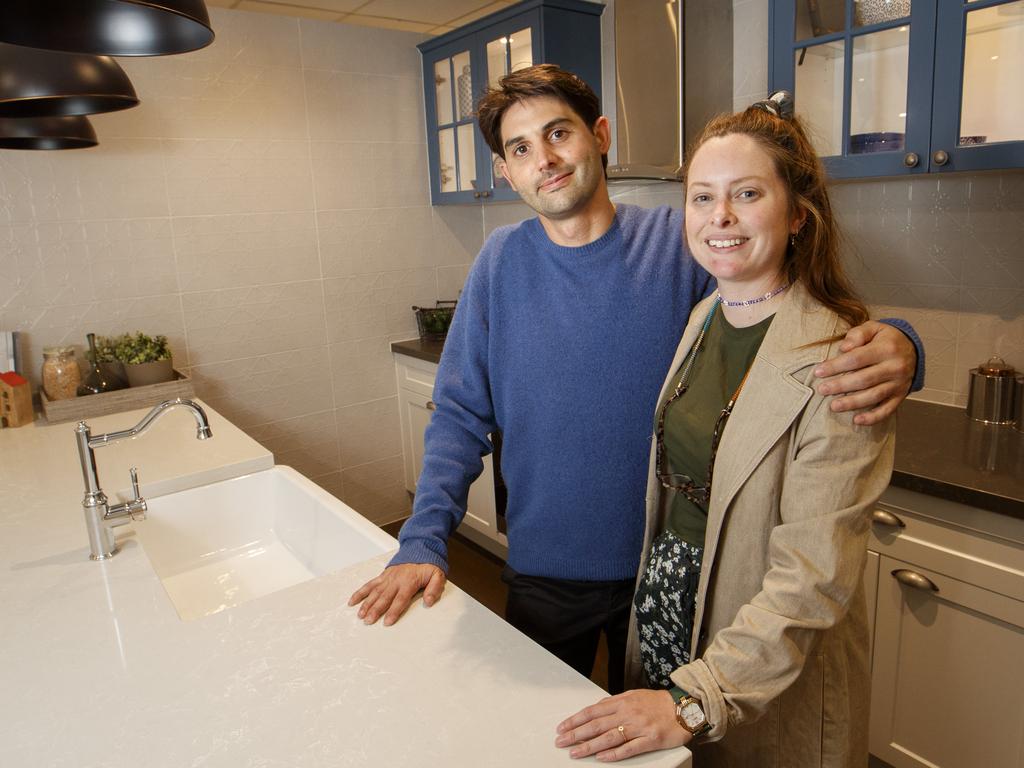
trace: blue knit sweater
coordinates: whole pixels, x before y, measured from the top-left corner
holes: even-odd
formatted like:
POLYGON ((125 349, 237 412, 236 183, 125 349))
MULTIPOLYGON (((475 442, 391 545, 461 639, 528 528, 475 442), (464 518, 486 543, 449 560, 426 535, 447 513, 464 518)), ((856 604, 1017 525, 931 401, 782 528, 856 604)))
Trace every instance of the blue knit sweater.
POLYGON ((553 245, 536 218, 495 231, 485 244, 470 273, 444 347, 434 391, 437 408, 426 432, 424 462, 416 493, 414 513, 400 533, 401 549, 392 562, 430 562, 446 569, 447 538, 464 515, 468 486, 482 471, 481 455, 491 451, 488 434, 499 428, 503 436, 502 473, 507 487, 508 563, 515 571, 531 575, 584 580, 629 579, 636 575, 642 543, 647 460, 656 398, 692 306, 711 290, 711 278, 684 249, 680 211, 619 205, 611 230, 591 244, 574 248, 553 245))
POLYGON ((493 450, 488 435, 498 429, 503 437, 501 470, 507 486, 508 563, 515 571, 535 576, 594 581, 635 578, 642 547, 647 466, 657 396, 692 307, 713 289, 713 279, 697 264, 683 242, 681 211, 619 205, 612 228, 594 243, 574 248, 553 245, 536 218, 496 230, 485 243, 468 277, 441 357, 433 398, 437 407, 425 436, 425 453, 412 516, 399 533, 401 547, 391 563, 432 563, 447 571, 447 538, 464 516, 469 485, 482 472, 482 456, 493 450))

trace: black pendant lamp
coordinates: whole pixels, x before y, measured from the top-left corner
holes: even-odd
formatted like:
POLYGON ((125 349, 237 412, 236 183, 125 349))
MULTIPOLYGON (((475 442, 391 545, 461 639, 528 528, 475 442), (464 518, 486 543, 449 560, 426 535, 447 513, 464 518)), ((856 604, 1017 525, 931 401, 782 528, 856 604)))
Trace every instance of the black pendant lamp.
POLYGON ((151 56, 183 53, 210 45, 214 37, 205 3, 201 0, 1 0, 0 5, 0 41, 26 46, 70 52, 125 56, 151 56))
POLYGON ((13 118, 0 118, 0 149, 41 150, 79 149, 96 146, 98 142, 96 135, 87 118, 83 116, 62 116, 58 117, 13 118))
POLYGON ((117 62, 112 57, 58 52, 0 43, 0 117, 20 117, 80 115, 121 110, 138 105, 139 100, 129 78, 117 62))

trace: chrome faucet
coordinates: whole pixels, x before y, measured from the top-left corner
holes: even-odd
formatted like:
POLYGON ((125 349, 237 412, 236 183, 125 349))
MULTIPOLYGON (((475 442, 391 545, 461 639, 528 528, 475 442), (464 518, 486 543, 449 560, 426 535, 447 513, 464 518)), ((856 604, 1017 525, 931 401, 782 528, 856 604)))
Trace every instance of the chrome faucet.
POLYGON ((131 520, 144 519, 147 506, 146 501, 140 496, 137 471, 134 466, 130 470, 133 500, 111 506, 100 486, 95 461, 94 449, 144 433, 161 415, 178 406, 190 409, 197 423, 197 439, 204 440, 213 436, 207 417, 201 406, 190 400, 179 398, 165 401, 157 405, 136 425, 130 429, 93 436, 89 427, 84 421, 80 421, 75 431, 85 489, 82 505, 89 537, 91 560, 105 560, 118 552, 112 528, 125 524, 131 520))

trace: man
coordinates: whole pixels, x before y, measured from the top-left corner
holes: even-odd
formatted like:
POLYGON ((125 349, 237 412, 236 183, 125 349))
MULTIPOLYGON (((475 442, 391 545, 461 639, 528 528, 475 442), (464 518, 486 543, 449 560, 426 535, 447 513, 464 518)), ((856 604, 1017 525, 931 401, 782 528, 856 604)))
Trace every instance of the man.
MULTIPOLYGON (((713 290, 713 283, 684 247, 680 211, 612 205, 603 170, 610 141, 609 125, 592 90, 576 77, 548 64, 508 74, 478 105, 479 125, 492 150, 501 157, 501 173, 539 217, 492 233, 471 270, 442 355, 433 399, 438 406, 425 436, 425 455, 412 515, 400 532, 401 548, 383 573, 357 590, 350 600, 366 623, 394 624, 421 589, 428 607, 440 597, 445 582, 447 539, 464 515, 469 484, 482 472, 481 456, 492 450, 489 434, 500 431, 503 440, 502 471, 508 490, 508 621, 584 675, 591 673, 600 633, 605 632, 609 648, 609 690, 621 691, 625 640, 644 527, 644 491, 655 400, 692 306, 713 290)), ((870 322, 849 332, 845 353, 820 367, 820 377, 843 374, 820 385, 823 393, 851 393, 834 401, 833 410, 865 409, 855 420, 869 424, 891 414, 910 388, 916 349, 898 329, 870 322)))

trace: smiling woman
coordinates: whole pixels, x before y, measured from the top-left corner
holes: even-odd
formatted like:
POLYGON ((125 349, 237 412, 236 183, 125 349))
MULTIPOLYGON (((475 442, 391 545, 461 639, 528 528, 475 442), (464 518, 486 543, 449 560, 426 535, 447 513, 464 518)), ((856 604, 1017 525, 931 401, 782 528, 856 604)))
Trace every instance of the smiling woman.
POLYGON ((699 263, 718 280, 719 292, 695 306, 661 392, 649 469, 645 547, 630 625, 627 678, 646 687, 602 700, 560 723, 556 742, 573 756, 613 760, 688 743, 701 766, 864 766, 867 761, 867 625, 862 582, 870 508, 889 482, 893 455, 891 419, 867 428, 855 425, 850 415, 830 412, 830 398, 812 391, 813 372, 846 330, 867 314, 843 279, 822 168, 798 121, 780 116, 777 100, 711 122, 688 157, 685 229, 690 250, 699 263))

